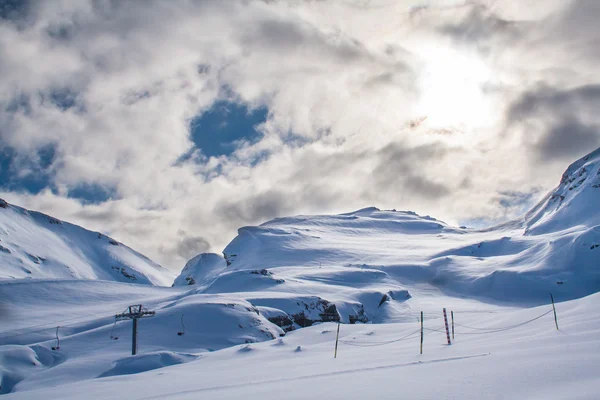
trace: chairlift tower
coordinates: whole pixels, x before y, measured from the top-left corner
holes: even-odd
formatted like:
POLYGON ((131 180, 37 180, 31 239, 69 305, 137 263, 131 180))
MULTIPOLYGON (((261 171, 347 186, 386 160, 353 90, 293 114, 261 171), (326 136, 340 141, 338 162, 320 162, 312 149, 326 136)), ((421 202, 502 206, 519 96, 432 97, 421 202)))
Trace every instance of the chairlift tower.
POLYGON ((151 317, 155 315, 155 311, 144 310, 141 304, 137 305, 132 305, 128 307, 128 311, 120 314, 115 314, 115 320, 119 321, 131 319, 133 321, 132 340, 132 355, 136 355, 137 351, 137 325, 138 319, 151 317))

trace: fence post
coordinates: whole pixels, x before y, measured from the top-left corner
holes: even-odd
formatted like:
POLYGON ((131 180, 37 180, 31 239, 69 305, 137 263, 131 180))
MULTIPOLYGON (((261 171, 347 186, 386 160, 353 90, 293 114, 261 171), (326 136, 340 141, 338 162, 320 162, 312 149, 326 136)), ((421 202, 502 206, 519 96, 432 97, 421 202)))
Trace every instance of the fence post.
POLYGON ((420 321, 421 323, 421 329, 420 346, 420 354, 423 354, 423 340, 424 336, 423 323, 423 313, 421 310, 421 317, 420 321))
POLYGON ((555 321, 556 329, 559 330, 557 319, 557 317, 555 305, 553 297, 553 296, 550 292, 550 295, 552 303, 553 308, 554 316, 555 321))
POLYGON ((337 358, 337 353, 339 337, 340 325, 339 321, 338 324, 336 337, 336 341, 334 355, 334 359, 337 358))
POLYGON ((449 328, 447 317, 446 308, 443 308, 443 312, 445 324, 445 326, 447 337, 448 345, 451 345, 451 341, 450 337, 449 328))
POLYGON ((452 331, 452 340, 454 340, 454 318, 453 311, 451 311, 451 315, 452 331))

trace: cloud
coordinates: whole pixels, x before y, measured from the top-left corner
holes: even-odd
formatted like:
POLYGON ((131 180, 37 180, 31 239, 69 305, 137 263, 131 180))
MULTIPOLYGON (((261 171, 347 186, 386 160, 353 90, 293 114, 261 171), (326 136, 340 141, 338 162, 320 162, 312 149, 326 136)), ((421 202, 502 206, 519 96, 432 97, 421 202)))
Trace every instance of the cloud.
POLYGON ((533 137, 530 145, 542 161, 551 161, 557 159, 567 161, 583 156, 600 145, 600 122, 597 117, 596 111, 600 105, 600 85, 593 84, 564 90, 543 86, 524 93, 511 106, 507 115, 507 120, 510 127, 522 125, 524 129, 530 130, 529 135, 533 137))
POLYGON ((16 177, 15 184, 0 186, 2 198, 111 235, 170 268, 179 269, 196 251, 221 251, 239 227, 290 214, 343 212, 372 205, 384 208, 409 209, 453 222, 460 220, 511 218, 521 207, 502 207, 503 193, 539 193, 553 186, 570 160, 597 143, 597 28, 594 22, 599 13, 594 1, 458 1, 430 2, 416 12, 412 1, 330 2, 227 1, 129 2, 67 0, 19 3, 16 11, 0 10, 0 135, 2 151, 15 155, 7 167, 16 177), (239 109, 264 110, 259 125, 246 128, 244 136, 257 138, 233 143, 227 150, 203 155, 191 125, 220 103, 239 109), (43 186, 29 191, 23 176, 44 176, 43 186), (40 149, 53 149, 52 157, 41 157, 40 149))

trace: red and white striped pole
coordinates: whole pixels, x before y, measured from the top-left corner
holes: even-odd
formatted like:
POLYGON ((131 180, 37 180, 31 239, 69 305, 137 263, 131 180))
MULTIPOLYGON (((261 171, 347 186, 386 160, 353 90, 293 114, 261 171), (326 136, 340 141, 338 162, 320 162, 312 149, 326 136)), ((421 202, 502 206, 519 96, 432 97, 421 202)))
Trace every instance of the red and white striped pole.
POLYGON ((448 345, 451 345, 451 341, 450 337, 448 321, 447 317, 446 308, 443 308, 443 312, 445 324, 445 326, 447 337, 448 345))

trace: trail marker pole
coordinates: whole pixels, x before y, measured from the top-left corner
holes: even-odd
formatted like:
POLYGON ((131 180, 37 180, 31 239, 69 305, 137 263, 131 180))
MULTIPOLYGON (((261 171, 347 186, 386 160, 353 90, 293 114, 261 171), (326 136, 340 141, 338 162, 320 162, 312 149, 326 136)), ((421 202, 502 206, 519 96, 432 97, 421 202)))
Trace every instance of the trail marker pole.
POLYGON ((155 315, 155 311, 150 311, 144 310, 141 304, 137 305, 133 305, 128 307, 128 311, 124 313, 115 315, 115 320, 118 321, 130 319, 133 320, 132 341, 132 355, 136 355, 137 351, 137 333, 138 319, 151 317, 155 315))
POLYGON ((336 337, 336 341, 334 355, 334 359, 337 358, 337 353, 339 337, 340 325, 339 321, 338 324, 336 337))
POLYGON ((56 328, 56 335, 55 333, 56 338, 56 342, 57 342, 56 346, 54 346, 53 345, 52 350, 58 351, 60 348, 59 328, 59 326, 58 325, 56 328))
POLYGON ((447 339, 448 345, 451 345, 451 341, 450 337, 448 321, 447 317, 446 308, 443 308, 443 312, 445 324, 446 333, 447 335, 447 339))
POLYGON ((454 340, 454 318, 453 311, 451 311, 451 316, 452 332, 452 340, 454 340))
POLYGON ((421 310, 421 317, 420 322, 421 320, 421 329, 420 346, 420 354, 423 354, 423 340, 424 336, 423 321, 423 313, 421 310))
POLYGON ((553 308, 554 316, 555 321, 556 329, 559 330, 557 319, 557 317, 555 305, 553 297, 553 296, 550 292, 550 295, 552 303, 553 308))

